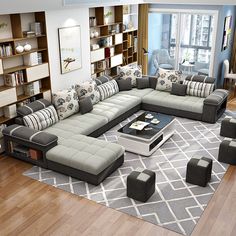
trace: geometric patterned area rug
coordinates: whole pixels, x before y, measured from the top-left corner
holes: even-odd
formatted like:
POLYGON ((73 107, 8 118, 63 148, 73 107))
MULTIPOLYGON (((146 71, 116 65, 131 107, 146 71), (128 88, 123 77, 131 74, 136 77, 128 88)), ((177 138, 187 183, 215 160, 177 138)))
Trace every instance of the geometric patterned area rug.
MULTIPOLYGON (((142 219, 144 220, 184 235, 190 235, 218 186, 226 171, 229 166, 217 161, 219 145, 223 138, 219 136, 221 119, 215 124, 210 124, 182 118, 176 118, 175 129, 174 135, 165 143, 150 157, 146 157, 136 154, 126 152, 124 164, 117 170, 107 178, 99 186, 94 186, 82 181, 45 169, 34 166, 23 174, 27 176, 42 182, 97 202, 106 206, 142 219), (145 203, 131 199, 126 196, 126 179, 129 174, 138 167, 150 169, 156 173, 156 190, 152 197, 145 203), (196 156, 204 156, 213 159, 213 168, 211 182, 205 187, 201 187, 185 183, 186 165, 190 158, 196 156)), ((105 140, 111 142, 117 142, 117 130, 143 111, 140 111, 99 137, 99 139, 105 140)))

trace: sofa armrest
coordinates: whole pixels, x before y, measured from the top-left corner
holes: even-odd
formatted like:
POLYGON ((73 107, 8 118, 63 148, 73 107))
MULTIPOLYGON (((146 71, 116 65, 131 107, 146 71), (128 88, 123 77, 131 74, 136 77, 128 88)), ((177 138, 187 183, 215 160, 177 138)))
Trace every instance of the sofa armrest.
POLYGON ((222 104, 222 103, 226 98, 227 100, 228 94, 229 94, 227 90, 221 89, 217 89, 211 93, 204 101, 204 104, 208 105, 217 106, 221 104, 222 104))
POLYGON ((23 126, 15 124, 7 127, 2 131, 4 138, 4 139, 8 139, 14 142, 14 140, 18 141, 24 145, 24 144, 35 147, 36 148, 40 150, 44 151, 48 150, 56 145, 57 145, 58 137, 55 135, 46 132, 40 131, 35 130, 28 127, 23 126))
POLYGON ((224 112, 226 108, 228 95, 228 91, 223 89, 217 89, 212 93, 204 100, 203 109, 202 120, 206 122, 213 123, 215 123, 221 116, 224 112))

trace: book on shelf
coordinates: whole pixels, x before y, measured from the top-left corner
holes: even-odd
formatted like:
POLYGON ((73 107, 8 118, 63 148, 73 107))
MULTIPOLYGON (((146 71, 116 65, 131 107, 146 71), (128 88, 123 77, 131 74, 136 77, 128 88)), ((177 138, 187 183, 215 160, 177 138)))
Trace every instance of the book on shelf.
POLYGON ((138 42, 138 37, 134 37, 134 52, 136 53, 137 52, 138 42))
POLYGON ((17 71, 13 73, 11 73, 4 75, 4 82, 6 86, 10 86, 12 87, 24 84, 24 75, 22 70, 18 71, 17 71))
POLYGON ((128 39, 128 47, 131 47, 133 44, 132 38, 132 34, 128 34, 127 41, 128 39))
POLYGON ((13 52, 11 44, 6 45, 4 44, 2 45, 0 45, 0 57, 4 57, 13 55, 13 52))

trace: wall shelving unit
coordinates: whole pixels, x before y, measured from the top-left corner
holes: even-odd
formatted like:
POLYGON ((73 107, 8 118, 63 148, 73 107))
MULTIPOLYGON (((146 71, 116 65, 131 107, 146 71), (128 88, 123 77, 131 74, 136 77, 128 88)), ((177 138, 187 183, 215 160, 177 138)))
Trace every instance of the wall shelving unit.
POLYGON ((4 108, 14 105, 16 107, 26 103, 43 97, 47 99, 51 99, 51 86, 49 64, 47 38, 45 12, 34 12, 32 13, 25 13, 4 15, 0 15, 0 22, 5 22, 5 27, 0 29, 0 46, 2 50, 0 57, 0 124, 9 124, 14 123, 14 116, 8 117, 5 115, 4 108), (39 63, 32 66, 27 65, 24 57, 33 55, 32 53, 36 54, 40 53, 41 60, 39 63), (11 86, 6 86, 6 77, 12 74, 15 76, 20 72, 21 74, 21 82, 11 86), (36 22, 40 22, 41 34, 32 34, 27 37, 26 32, 30 30, 30 24, 36 22), (39 89, 29 95, 25 93, 25 87, 32 84, 38 80, 39 89), (31 51, 25 51, 21 53, 17 53, 16 48, 19 45, 23 46, 27 43, 32 46, 31 51), (6 54, 6 47, 10 48, 6 54))
POLYGON ((90 8, 90 19, 95 17, 96 21, 94 25, 90 23, 90 36, 91 53, 91 73, 93 79, 97 77, 105 74, 114 77, 117 75, 117 67, 121 65, 125 65, 133 63, 137 63, 137 59, 138 21, 138 5, 131 5, 127 6, 120 6, 104 7, 90 8), (104 16, 107 12, 111 12, 107 23, 104 16), (124 13, 124 8, 128 9, 128 13, 124 13), (94 49, 94 45, 100 45, 95 48, 94 49), (95 31, 97 35, 94 36, 95 31))

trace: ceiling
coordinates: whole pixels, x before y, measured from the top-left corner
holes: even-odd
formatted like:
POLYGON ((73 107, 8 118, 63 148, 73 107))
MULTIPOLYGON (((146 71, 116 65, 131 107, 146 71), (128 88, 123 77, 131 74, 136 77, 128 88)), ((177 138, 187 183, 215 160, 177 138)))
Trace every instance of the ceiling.
POLYGON ((19 0, 0 0, 1 6, 0 10, 0 14, 9 13, 37 11, 46 10, 52 10, 69 8, 74 7, 86 7, 106 5, 118 5, 144 3, 152 3, 175 4, 183 4, 216 5, 236 5, 236 0, 208 0, 206 3, 206 0, 149 0, 19 0))

